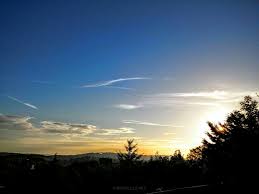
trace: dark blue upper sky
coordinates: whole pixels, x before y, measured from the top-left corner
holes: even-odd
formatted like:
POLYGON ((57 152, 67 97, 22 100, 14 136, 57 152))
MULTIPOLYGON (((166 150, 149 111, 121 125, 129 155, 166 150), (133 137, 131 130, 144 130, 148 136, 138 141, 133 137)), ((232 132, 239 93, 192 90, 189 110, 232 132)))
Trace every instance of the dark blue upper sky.
MULTIPOLYGON (((180 108, 183 119, 179 115, 179 107, 164 110, 153 101, 147 101, 145 95, 154 95, 160 93, 173 93, 186 92, 191 93, 220 91, 243 92, 258 90, 259 77, 258 50, 258 24, 259 5, 258 1, 198 1, 151 0, 113 1, 109 0, 85 1, 2 1, 0 3, 0 113, 12 115, 31 115, 40 121, 45 120, 56 120, 64 122, 91 122, 98 126, 109 128, 119 127, 123 119, 138 119, 158 122, 173 123, 184 120, 188 111, 180 108), (92 87, 81 88, 81 86, 106 81, 132 77, 151 78, 117 82, 115 86, 134 88, 134 91, 108 87, 92 87), (130 112, 129 107, 115 107, 120 104, 141 106, 141 108, 134 107, 130 112), (38 106, 37 110, 22 104, 23 102, 38 106), (16 101, 6 96, 15 97, 22 102, 16 101), (128 110, 124 112, 119 108, 128 110)), ((148 132, 141 128, 140 135, 144 136, 148 132)))

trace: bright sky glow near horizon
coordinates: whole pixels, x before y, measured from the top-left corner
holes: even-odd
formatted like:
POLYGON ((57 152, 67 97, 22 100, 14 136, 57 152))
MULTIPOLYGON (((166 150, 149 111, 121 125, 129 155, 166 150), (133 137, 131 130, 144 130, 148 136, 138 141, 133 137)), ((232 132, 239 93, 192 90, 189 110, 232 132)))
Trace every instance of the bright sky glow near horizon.
POLYGON ((246 95, 256 96, 259 89, 259 58, 258 54, 259 2, 254 0, 204 1, 135 0, 61 1, 11 1, 0 1, 0 152, 12 152, 57 154, 75 154, 89 152, 115 152, 122 149, 126 139, 136 138, 141 153, 154 155, 157 150, 160 154, 172 154, 174 150, 180 149, 185 153, 190 149, 200 144, 206 130, 208 120, 214 122, 223 121, 227 114, 238 107, 240 101, 246 95))

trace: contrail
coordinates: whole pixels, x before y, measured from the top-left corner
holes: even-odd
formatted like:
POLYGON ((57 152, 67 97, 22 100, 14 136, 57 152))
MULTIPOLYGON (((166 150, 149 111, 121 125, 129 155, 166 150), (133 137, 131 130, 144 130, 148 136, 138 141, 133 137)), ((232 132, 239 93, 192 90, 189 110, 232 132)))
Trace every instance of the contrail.
POLYGON ((131 78, 121 78, 112 80, 106 81, 100 83, 85 85, 82 86, 82 88, 87 88, 100 87, 109 86, 114 84, 115 83, 124 81, 139 80, 143 80, 150 79, 152 78, 142 77, 133 77, 131 78))
POLYGON ((24 105, 34 109, 38 109, 39 108, 29 103, 24 102, 18 99, 11 96, 7 96, 8 98, 20 103, 24 105))

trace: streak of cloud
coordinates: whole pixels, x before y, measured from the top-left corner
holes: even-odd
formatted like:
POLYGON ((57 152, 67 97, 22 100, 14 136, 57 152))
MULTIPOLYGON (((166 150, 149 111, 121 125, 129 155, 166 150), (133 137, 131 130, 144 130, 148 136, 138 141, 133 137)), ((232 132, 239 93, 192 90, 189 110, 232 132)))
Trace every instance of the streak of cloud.
POLYGON ((91 133, 96 130, 96 126, 87 124, 75 123, 56 122, 53 121, 42 121, 41 124, 41 130, 48 133, 65 134, 87 134, 91 133))
POLYGON ((147 97, 151 97, 170 98, 202 98, 207 99, 224 100, 228 100, 232 99, 234 100, 237 98, 242 98, 247 95, 249 95, 253 97, 256 96, 256 91, 251 91, 235 92, 231 92, 215 90, 216 91, 202 92, 194 92, 176 93, 160 93, 152 95, 148 95, 147 97))
POLYGON ((130 134, 135 133, 135 129, 127 127, 120 127, 122 128, 114 129, 101 129, 101 132, 95 134, 100 135, 117 135, 126 134, 130 134))
POLYGON ((82 88, 92 88, 99 87, 110 86, 116 83, 121 82, 127 81, 138 80, 147 80, 152 78, 142 77, 132 77, 130 78, 120 78, 112 80, 105 81, 100 83, 91 84, 83 85, 82 88))
POLYGON ((128 110, 132 110, 141 108, 144 106, 140 105, 126 104, 118 104, 113 107, 115 107, 121 109, 128 110))
POLYGON ((26 102, 24 102, 18 99, 11 96, 7 96, 8 98, 13 100, 24 105, 29 107, 33 109, 38 109, 38 107, 36 107, 36 106, 26 102))
POLYGON ((256 97, 256 91, 244 91, 238 92, 224 91, 216 90, 214 91, 198 92, 168 93, 158 93, 146 95, 142 95, 142 99, 139 103, 144 105, 146 107, 151 107, 155 106, 160 107, 183 106, 209 106, 213 107, 222 105, 224 103, 235 103, 240 101, 244 98, 243 97, 248 95, 252 97, 256 97))
POLYGON ((117 89, 126 90, 135 91, 135 89, 134 88, 122 87, 116 86, 112 86, 108 85, 110 86, 103 86, 107 88, 117 89))
POLYGON ((166 127, 181 128, 185 126, 179 126, 167 124, 163 124, 150 122, 143 121, 131 120, 123 120, 122 122, 126 124, 142 125, 151 126, 155 126, 166 127))

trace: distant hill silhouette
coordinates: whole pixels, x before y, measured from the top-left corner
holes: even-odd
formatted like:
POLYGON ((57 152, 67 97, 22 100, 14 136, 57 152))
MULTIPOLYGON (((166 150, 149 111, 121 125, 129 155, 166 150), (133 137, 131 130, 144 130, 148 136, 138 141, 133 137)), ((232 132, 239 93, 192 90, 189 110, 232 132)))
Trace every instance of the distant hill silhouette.
MULTIPOLYGON (((83 161, 94 160, 98 160, 101 158, 109 158, 115 161, 118 161, 117 153, 111 152, 101 152, 99 153, 91 152, 89 153, 78 154, 72 155, 61 155, 57 154, 57 156, 56 156, 59 161, 83 161)), ((38 158, 43 159, 47 161, 52 161, 55 156, 55 154, 51 155, 37 154, 14 153, 4 152, 0 152, 0 157, 8 157, 17 158, 21 157, 34 158, 38 158)), ((151 155, 143 155, 142 159, 144 160, 148 160, 153 156, 151 155)))

